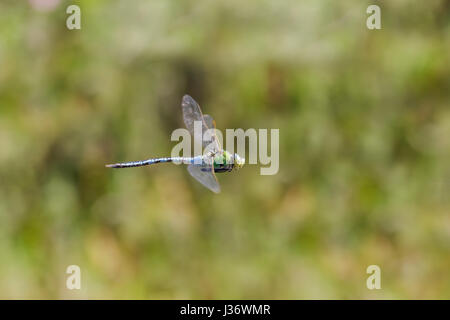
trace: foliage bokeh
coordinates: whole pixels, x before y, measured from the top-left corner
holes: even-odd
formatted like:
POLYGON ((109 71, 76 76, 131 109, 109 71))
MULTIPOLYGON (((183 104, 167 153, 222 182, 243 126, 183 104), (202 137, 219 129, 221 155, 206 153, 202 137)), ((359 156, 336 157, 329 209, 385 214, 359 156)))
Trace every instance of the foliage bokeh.
POLYGON ((208 1, 75 1, 82 9, 82 29, 70 31, 65 26, 69 1, 7 1, 0 2, 0 298, 120 298, 156 299, 263 298, 269 299, 336 298, 450 298, 450 163, 450 68, 449 1, 333 1, 329 0, 245 1, 230 0, 208 1), (181 96, 189 92, 216 121, 218 128, 280 128, 280 169, 278 175, 260 176, 258 165, 248 165, 239 172, 219 176, 223 193, 215 195, 193 180, 181 166, 166 165, 126 170, 104 169, 106 163, 168 155, 175 142, 169 141, 172 130, 183 126, 180 106, 181 96), (366 7, 374 2, 382 7, 382 30, 366 29, 366 7), (66 290, 66 268, 74 263, 82 269, 82 290, 66 290), (382 269, 382 291, 366 289, 366 268, 374 263, 382 269))

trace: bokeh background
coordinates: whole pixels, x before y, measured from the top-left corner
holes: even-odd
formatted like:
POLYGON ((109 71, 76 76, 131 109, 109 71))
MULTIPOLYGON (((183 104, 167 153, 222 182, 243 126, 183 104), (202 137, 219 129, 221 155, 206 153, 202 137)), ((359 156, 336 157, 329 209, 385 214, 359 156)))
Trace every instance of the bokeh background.
POLYGON ((347 1, 317 0, 119 1, 1 0, 0 5, 0 298, 54 299, 105 298, 168 299, 256 298, 274 299, 411 299, 450 298, 450 62, 450 1, 347 1), (218 128, 280 128, 280 171, 274 176, 260 176, 258 164, 244 167, 240 172, 219 175, 223 192, 217 196, 197 183, 182 166, 165 165, 124 170, 105 169, 106 163, 168 155, 176 143, 169 140, 172 130, 183 126, 180 102, 183 94, 191 94, 207 112, 215 117, 218 128), (381 5, 382 31, 366 29, 366 8, 371 4, 381 5), (66 290, 66 267, 74 264, 81 267, 82 290, 66 290), (66 29, 66 7, 72 3, 81 7, 82 30, 66 29), (382 268, 381 290, 366 289, 366 268, 374 263, 382 268))

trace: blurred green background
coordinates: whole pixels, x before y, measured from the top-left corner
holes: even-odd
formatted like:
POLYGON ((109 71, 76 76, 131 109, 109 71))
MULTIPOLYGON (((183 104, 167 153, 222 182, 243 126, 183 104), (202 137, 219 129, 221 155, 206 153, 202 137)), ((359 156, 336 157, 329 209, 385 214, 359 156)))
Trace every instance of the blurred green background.
POLYGON ((347 299, 450 298, 450 62, 450 1, 334 1, 330 0, 244 1, 239 0, 197 1, 117 1, 1 0, 0 5, 0 298, 78 298, 197 299, 248 298, 283 299, 326 298, 347 299), (176 143, 169 140, 172 130, 183 126, 180 102, 186 92, 216 119, 218 128, 280 128, 280 171, 274 176, 259 175, 260 165, 248 165, 239 172, 219 175, 223 193, 216 195, 199 185, 182 166, 165 165, 125 170, 105 169, 106 163, 168 155, 176 143), (366 29, 366 8, 371 4, 381 5, 382 31, 366 29), (75 3, 81 7, 82 30, 66 29, 66 6, 75 3), (65 288, 67 266, 75 264, 81 267, 82 289, 71 291, 65 288), (381 266, 381 290, 366 289, 366 268, 373 264, 381 266))

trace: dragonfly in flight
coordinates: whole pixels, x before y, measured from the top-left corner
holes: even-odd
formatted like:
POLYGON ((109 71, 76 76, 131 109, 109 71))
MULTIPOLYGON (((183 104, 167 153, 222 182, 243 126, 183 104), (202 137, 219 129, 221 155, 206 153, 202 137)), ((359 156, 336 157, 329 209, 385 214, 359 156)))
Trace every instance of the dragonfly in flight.
POLYGON ((215 122, 211 116, 207 114, 203 115, 199 105, 193 98, 188 95, 184 95, 182 99, 182 109, 184 122, 189 132, 197 140, 201 140, 203 147, 207 149, 203 154, 192 157, 175 157, 155 158, 139 161, 111 164, 106 165, 106 167, 115 168, 124 168, 137 167, 170 162, 187 164, 187 170, 194 178, 207 188, 216 193, 220 193, 220 186, 216 177, 215 173, 219 173, 228 172, 242 168, 245 163, 245 159, 236 153, 232 154, 225 150, 223 150, 215 133, 215 122), (201 123, 202 132, 209 130, 213 132, 207 140, 200 136, 195 134, 194 127, 196 122, 201 123))

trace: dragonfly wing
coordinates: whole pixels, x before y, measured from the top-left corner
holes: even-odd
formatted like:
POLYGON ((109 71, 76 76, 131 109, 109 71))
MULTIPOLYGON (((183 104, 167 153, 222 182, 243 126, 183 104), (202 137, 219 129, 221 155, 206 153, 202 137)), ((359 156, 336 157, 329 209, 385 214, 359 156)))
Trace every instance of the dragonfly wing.
POLYGON ((216 143, 218 145, 214 147, 218 150, 220 149, 217 138, 215 134, 211 135, 211 138, 206 141, 203 141, 203 137, 194 134, 194 123, 197 121, 201 122, 202 134, 203 134, 209 129, 215 129, 215 124, 213 119, 211 116, 202 114, 200 107, 194 99, 188 95, 184 95, 182 101, 182 105, 183 117, 186 127, 189 131, 196 141, 201 141, 204 148, 212 143, 216 143))
POLYGON ((209 129, 214 129, 216 128, 215 124, 215 120, 208 114, 204 114, 203 117, 204 121, 206 125, 209 129))
POLYGON ((212 135, 209 136, 207 140, 209 140, 204 142, 204 147, 211 146, 210 150, 216 152, 216 153, 222 150, 221 146, 216 134, 216 126, 215 121, 210 115, 206 114, 204 116, 204 121, 208 128, 213 131, 212 135))
POLYGON ((187 169, 191 176, 192 176, 203 185, 212 191, 216 193, 220 193, 220 186, 215 175, 214 171, 211 166, 202 166, 191 164, 189 165, 188 165, 187 169))
POLYGON ((184 95, 182 101, 182 105, 183 117, 186 127, 193 136, 194 132, 194 122, 199 120, 202 124, 202 131, 206 131, 208 128, 206 124, 202 113, 200 107, 194 99, 188 95, 184 95))

